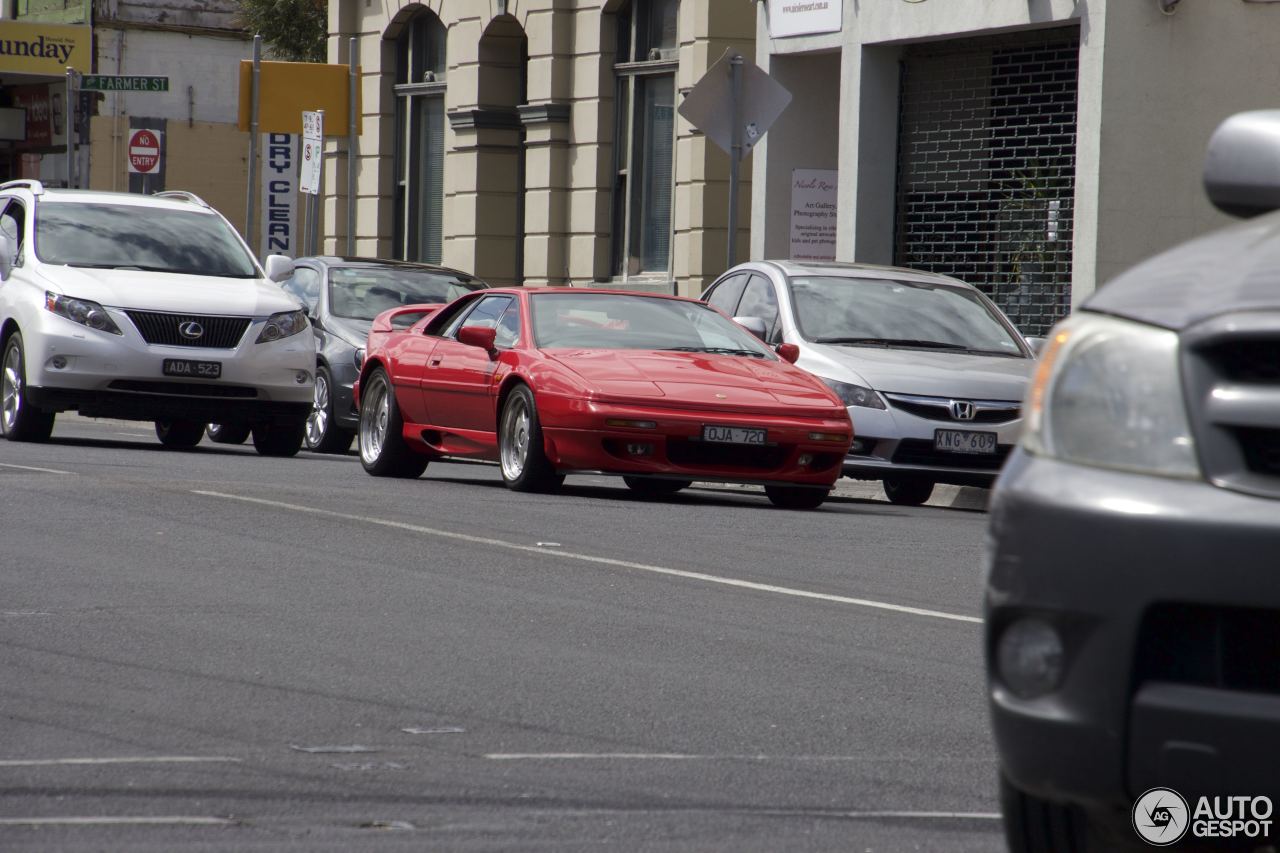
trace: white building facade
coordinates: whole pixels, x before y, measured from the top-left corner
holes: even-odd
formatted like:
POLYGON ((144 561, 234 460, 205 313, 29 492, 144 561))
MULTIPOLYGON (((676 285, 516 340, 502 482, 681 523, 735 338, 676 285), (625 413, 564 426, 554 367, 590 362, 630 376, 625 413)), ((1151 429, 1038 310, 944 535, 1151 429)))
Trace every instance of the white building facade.
POLYGON ((1039 334, 1113 275, 1143 258, 1224 221, 1205 200, 1199 175, 1209 134, 1223 118, 1239 110, 1277 106, 1280 80, 1280 3, 1253 0, 765 0, 757 21, 757 62, 792 92, 795 100, 754 151, 751 256, 789 258, 812 250, 796 239, 814 173, 831 177, 835 224, 826 250, 834 259, 921 267, 970 281, 992 296, 1027 334, 1039 334))

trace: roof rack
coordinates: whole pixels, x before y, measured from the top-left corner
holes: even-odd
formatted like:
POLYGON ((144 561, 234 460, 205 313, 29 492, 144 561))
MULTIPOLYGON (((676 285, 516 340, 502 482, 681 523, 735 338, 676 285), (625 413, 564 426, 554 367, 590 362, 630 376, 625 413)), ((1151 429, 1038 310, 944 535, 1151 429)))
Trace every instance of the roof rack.
POLYGON ((188 191, 174 190, 156 192, 152 195, 156 197, 167 198, 188 201, 199 205, 206 208, 210 207, 206 202, 197 195, 188 191))
POLYGON ((39 180, 31 179, 19 179, 5 182, 0 185, 0 190, 19 188, 25 188, 30 190, 35 195, 43 194, 44 188, 42 184, 39 180))

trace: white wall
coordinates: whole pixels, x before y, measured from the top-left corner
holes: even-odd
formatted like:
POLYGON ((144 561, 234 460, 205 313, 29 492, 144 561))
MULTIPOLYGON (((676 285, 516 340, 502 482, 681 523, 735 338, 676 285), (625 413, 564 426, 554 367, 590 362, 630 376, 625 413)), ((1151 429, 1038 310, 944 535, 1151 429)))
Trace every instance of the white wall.
POLYGON ((99 109, 102 115, 135 115, 186 121, 190 118, 201 122, 230 123, 237 121, 238 89, 238 62, 252 57, 252 43, 242 39, 159 31, 98 28, 95 32, 98 73, 170 77, 170 91, 161 93, 107 93, 99 109))

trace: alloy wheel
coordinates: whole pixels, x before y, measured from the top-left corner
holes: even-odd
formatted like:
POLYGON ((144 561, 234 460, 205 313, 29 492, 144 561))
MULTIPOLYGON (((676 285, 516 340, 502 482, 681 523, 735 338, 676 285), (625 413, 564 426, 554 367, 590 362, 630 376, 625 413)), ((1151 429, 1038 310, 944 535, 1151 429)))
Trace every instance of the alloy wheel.
POLYGON ((514 480, 520 477, 527 463, 531 434, 531 421, 529 409, 523 397, 517 396, 512 398, 503 415, 502 435, 502 444, 500 452, 500 459, 503 475, 508 480, 514 480))
POLYGON ((388 420, 390 416, 389 397, 385 384, 378 380, 370 389, 368 397, 362 402, 361 411, 359 448, 362 459, 369 464, 375 463, 381 456, 387 433, 388 420))
POLYGON ((309 449, 319 446, 324 439, 329 426, 329 388, 323 373, 318 371, 315 378, 313 408, 306 421, 306 442, 309 449))
POLYGON ((22 374, 21 352, 17 346, 10 346, 5 354, 2 377, 0 377, 0 393, 3 405, 3 426, 6 433, 13 431, 17 425, 21 404, 22 374))

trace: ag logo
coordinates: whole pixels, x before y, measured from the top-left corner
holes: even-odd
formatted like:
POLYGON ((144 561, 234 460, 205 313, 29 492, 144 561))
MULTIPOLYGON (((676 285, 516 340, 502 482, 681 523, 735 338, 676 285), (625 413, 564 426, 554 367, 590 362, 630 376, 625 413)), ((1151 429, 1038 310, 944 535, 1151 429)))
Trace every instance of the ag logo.
POLYGON ((1133 808, 1132 821, 1135 830, 1142 839, 1153 846, 1169 846, 1180 840, 1186 833, 1189 827, 1189 812, 1187 802, 1179 793, 1167 788, 1153 788, 1140 795, 1133 808))

